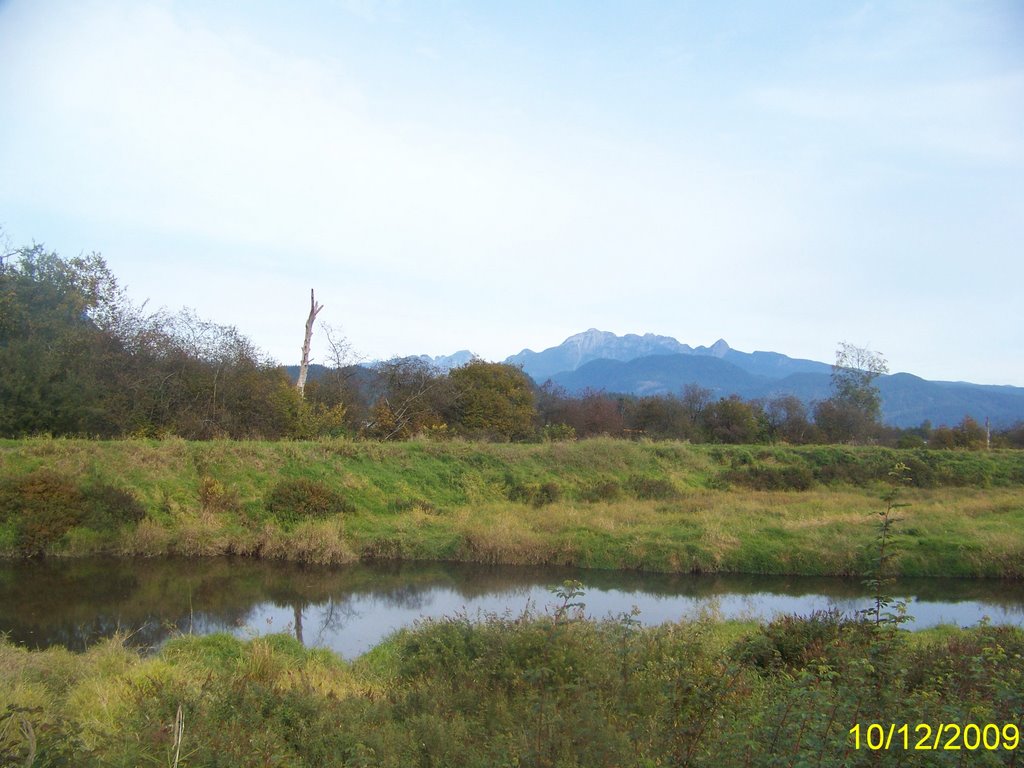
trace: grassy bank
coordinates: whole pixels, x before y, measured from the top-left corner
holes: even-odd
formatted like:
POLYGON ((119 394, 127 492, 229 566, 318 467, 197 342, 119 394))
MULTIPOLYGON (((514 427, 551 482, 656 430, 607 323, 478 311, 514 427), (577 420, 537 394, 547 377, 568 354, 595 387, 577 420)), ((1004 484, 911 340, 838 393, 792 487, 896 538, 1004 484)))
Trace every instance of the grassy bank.
POLYGON ((712 766, 1011 765, 1023 748, 1019 735, 1024 697, 1024 632, 1011 628, 942 629, 913 634, 821 615, 804 619, 782 619, 762 627, 701 621, 641 630, 627 618, 599 623, 574 620, 570 609, 539 618, 495 618, 474 624, 458 617, 402 632, 351 664, 280 635, 243 642, 227 636, 180 637, 153 656, 142 656, 114 639, 79 655, 60 650, 33 652, 0 642, 0 763, 13 765, 348 766, 712 766), (903 749, 900 735, 889 749, 871 753, 865 745, 870 724, 909 724, 911 748, 921 736, 917 724, 977 723, 994 749, 963 749, 978 740, 964 732, 955 751, 903 749), (859 750, 848 731, 861 725, 859 750))
POLYGON ((166 554, 197 556, 227 553, 315 562, 342 562, 369 557, 508 563, 542 563, 679 572, 862 574, 869 566, 889 470, 900 460, 909 467, 910 484, 902 490, 897 570, 905 575, 1024 577, 1024 453, 1009 451, 988 453, 840 447, 727 447, 604 440, 532 445, 452 443, 254 442, 31 440, 0 441, 0 553, 5 555, 166 554))

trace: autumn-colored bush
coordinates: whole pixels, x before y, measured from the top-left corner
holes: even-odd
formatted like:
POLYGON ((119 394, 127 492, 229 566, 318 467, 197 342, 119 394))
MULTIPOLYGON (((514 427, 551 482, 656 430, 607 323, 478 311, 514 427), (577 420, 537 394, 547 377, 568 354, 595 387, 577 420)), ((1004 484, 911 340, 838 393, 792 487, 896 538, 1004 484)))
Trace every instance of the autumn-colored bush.
POLYGON ((73 527, 80 526, 101 532, 114 532, 123 525, 135 525, 145 517, 145 509, 139 500, 129 491, 106 482, 98 481, 83 485, 72 478, 49 469, 42 468, 20 477, 10 478, 0 483, 0 521, 13 523, 14 545, 19 554, 30 557, 42 555, 73 527))
POLYGON ((49 469, 39 469, 27 475, 7 480, 0 487, 0 520, 14 522, 15 530, 14 544, 18 552, 25 556, 36 556, 44 554, 47 548, 83 519, 86 511, 85 498, 74 481, 49 469))
POLYGON ((227 487, 220 481, 208 475, 204 475, 200 478, 199 491, 199 498, 201 506, 204 511, 217 512, 237 511, 240 505, 237 493, 232 489, 227 487))

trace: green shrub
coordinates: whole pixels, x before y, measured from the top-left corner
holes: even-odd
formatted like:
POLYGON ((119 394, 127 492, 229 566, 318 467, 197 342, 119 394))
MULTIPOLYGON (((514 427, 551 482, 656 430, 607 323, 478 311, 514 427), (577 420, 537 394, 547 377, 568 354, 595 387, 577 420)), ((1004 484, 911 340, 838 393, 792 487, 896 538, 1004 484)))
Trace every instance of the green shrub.
POLYGON ((781 466, 759 465, 755 464, 733 468, 723 474, 728 482, 756 490, 784 490, 805 491, 810 489, 814 483, 814 477, 812 472, 808 467, 800 466, 781 466))
POLYGON ((353 511, 352 505, 340 494, 319 481, 302 478, 281 480, 273 487, 267 496, 265 506, 272 518, 283 525, 290 525, 306 519, 320 519, 353 511))
POLYGON ((570 425, 562 423, 548 424, 543 427, 541 431, 542 440, 546 442, 557 442, 574 441, 577 437, 575 428, 570 425))
POLYGON ((896 444, 896 447, 902 449, 915 449, 924 448, 926 444, 925 439, 919 435, 906 433, 899 437, 896 444))
POLYGON ((670 500, 678 497, 678 492, 669 479, 644 476, 633 474, 627 481, 627 488, 638 500, 670 500))
POLYGON ((921 488, 933 488, 937 483, 937 478, 932 457, 935 455, 923 450, 918 450, 902 459, 908 470, 909 481, 913 486, 921 488))
POLYGON ((992 464, 988 457, 971 452, 957 452, 943 458, 938 473, 943 485, 986 488, 992 486, 992 464))
POLYGON ((583 490, 580 495, 582 500, 587 502, 614 501, 620 498, 622 494, 622 489, 619 483, 613 480, 601 481, 583 490))
POLYGON ((146 510, 139 500, 129 491, 104 482, 98 482, 87 487, 83 492, 84 512, 81 524, 98 531, 112 531, 126 524, 135 525, 145 517, 146 510))
POLYGON ((816 480, 825 484, 840 483, 862 486, 872 482, 887 480, 889 471, 900 457, 892 450, 885 448, 855 448, 834 445, 814 447, 802 454, 811 467, 816 480))
POLYGON ((542 506, 556 502, 561 498, 561 487, 556 483, 551 481, 540 484, 537 488, 533 500, 534 506, 542 506))
POLYGON ((513 481, 507 485, 507 495, 509 500, 532 504, 535 508, 556 502, 561 498, 561 488, 557 483, 549 481, 541 484, 525 484, 517 481, 513 481))
POLYGON ((530 499, 530 486, 524 483, 517 481, 506 479, 506 496, 511 501, 528 503, 530 499))
POLYGON ((750 450, 746 448, 738 448, 731 451, 730 463, 733 468, 748 466, 754 463, 754 457, 750 450))
POLYGON ((866 625, 845 616, 840 611, 833 609, 825 611, 814 611, 808 616, 785 615, 775 619, 761 628, 757 633, 740 641, 733 646, 730 655, 739 662, 768 672, 777 671, 784 668, 799 669, 818 659, 828 659, 862 645, 857 639, 859 635, 866 635, 864 629, 866 625))
POLYGON ((1014 627, 981 625, 972 632, 962 632, 944 639, 939 647, 915 648, 909 655, 906 666, 908 683, 915 687, 927 687, 936 680, 958 680, 957 693, 961 696, 972 693, 991 699, 1001 685, 1006 683, 1018 700, 1024 699, 1024 691, 1021 687, 1021 677, 1024 672, 1019 665, 1019 660, 1024 659, 1024 634, 1014 627), (1011 660, 1018 660, 1016 666, 1011 660))

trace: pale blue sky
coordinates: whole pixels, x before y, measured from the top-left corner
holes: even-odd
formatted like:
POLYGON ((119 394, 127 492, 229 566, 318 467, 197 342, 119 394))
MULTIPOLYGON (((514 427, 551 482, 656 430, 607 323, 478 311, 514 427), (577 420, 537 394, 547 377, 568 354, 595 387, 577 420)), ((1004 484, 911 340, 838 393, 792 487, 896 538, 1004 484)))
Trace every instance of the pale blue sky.
POLYGON ((321 318, 340 327, 365 358, 471 349, 489 359, 553 345, 584 328, 671 335, 696 346, 724 338, 734 347, 830 361, 840 339, 883 351, 893 368, 927 377, 1024 386, 1024 4, 1017 2, 622 2, 408 3, 397 0, 321 0, 299 3, 215 0, 0 0, 0 224, 15 245, 38 240, 66 255, 99 250, 136 300, 173 308, 185 305, 218 322, 234 324, 281 362, 297 362, 310 286, 326 306, 321 318))

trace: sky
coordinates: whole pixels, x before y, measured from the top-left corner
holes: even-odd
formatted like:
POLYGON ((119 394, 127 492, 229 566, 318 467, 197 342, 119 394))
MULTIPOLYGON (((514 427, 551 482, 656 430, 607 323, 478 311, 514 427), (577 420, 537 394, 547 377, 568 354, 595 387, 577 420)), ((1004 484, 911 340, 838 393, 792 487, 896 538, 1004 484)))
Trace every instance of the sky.
MULTIPOLYGON (((539 351, 585 329, 664 334, 695 346, 722 338, 741 351, 770 350, 831 363, 840 341, 881 351, 892 369, 934 379, 1024 386, 1024 8, 1020 2, 701 2, 304 0, 0 0, 0 227, 13 246, 39 242, 65 256, 99 251, 134 301, 155 309, 191 307, 203 318, 237 327, 280 363, 298 364, 311 288, 325 307, 320 315, 366 360, 467 349, 494 361, 528 348, 539 351)), ((323 331, 314 332, 314 358, 327 363, 323 331)))

